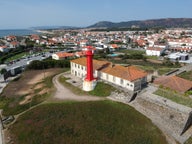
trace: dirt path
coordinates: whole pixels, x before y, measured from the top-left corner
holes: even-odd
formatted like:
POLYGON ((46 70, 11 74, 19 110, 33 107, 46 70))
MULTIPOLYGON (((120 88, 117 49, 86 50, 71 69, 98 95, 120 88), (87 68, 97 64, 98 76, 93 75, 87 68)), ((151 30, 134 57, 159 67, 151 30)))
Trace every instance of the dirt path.
POLYGON ((56 92, 55 93, 54 98, 58 99, 67 100, 82 101, 93 101, 104 100, 105 98, 98 97, 94 96, 80 96, 76 95, 73 93, 68 89, 63 86, 58 80, 59 77, 65 73, 61 73, 63 74, 56 75, 53 79, 53 83, 56 88, 56 92))

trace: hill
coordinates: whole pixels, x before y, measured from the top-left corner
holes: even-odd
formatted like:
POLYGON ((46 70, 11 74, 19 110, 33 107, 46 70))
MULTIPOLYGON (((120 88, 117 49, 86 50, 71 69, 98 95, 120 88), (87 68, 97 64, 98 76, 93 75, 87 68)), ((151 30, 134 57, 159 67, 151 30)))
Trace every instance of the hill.
POLYGON ((12 135, 12 142, 15 144, 32 144, 36 143, 47 144, 59 144, 69 143, 73 144, 77 143, 90 144, 113 144, 117 143, 124 144, 122 143, 137 144, 165 144, 167 143, 164 137, 157 127, 154 126, 151 121, 141 114, 134 109, 126 105, 119 103, 108 101, 99 101, 97 102, 69 102, 53 104, 45 104, 37 107, 31 110, 20 116, 16 123, 10 127, 10 131, 12 135))
POLYGON ((148 28, 159 27, 168 28, 185 27, 192 27, 192 18, 167 18, 163 19, 155 19, 147 20, 135 21, 131 21, 115 23, 106 21, 102 21, 90 26, 87 27, 89 28, 129 28, 133 27, 142 28, 148 28))

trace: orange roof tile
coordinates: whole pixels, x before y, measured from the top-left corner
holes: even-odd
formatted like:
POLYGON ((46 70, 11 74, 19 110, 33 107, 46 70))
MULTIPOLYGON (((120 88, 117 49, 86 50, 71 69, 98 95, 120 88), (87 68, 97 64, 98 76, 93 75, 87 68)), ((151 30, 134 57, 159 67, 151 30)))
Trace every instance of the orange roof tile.
POLYGON ((155 79, 154 83, 160 85, 164 85, 162 86, 167 87, 173 90, 175 90, 179 92, 183 92, 183 93, 191 89, 192 87, 192 82, 188 80, 175 76, 162 76, 162 77, 155 79))
POLYGON ((131 81, 135 81, 136 80, 147 76, 147 73, 145 71, 141 70, 135 66, 130 66, 126 67, 119 65, 115 65, 111 64, 111 65, 103 69, 102 72, 104 72, 117 77, 127 80, 131 81))
POLYGON ((60 52, 56 53, 56 56, 57 54, 59 58, 71 57, 75 55, 72 53, 60 52))
POLYGON ((164 48, 154 47, 148 47, 147 50, 160 51, 164 50, 162 49, 164 48))
MULTIPOLYGON (((103 65, 110 64, 109 62, 105 61, 103 61, 93 60, 93 68, 94 70, 98 70, 102 68, 103 67, 105 66, 103 65)), ((81 58, 72 60, 72 62, 83 66, 86 66, 86 61, 87 63, 86 58, 87 57, 83 57, 81 58)))

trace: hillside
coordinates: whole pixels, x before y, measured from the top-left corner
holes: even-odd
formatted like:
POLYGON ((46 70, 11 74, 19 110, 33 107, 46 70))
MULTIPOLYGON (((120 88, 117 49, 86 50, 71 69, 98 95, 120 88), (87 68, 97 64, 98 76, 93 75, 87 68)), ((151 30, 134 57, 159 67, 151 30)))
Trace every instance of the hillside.
POLYGON ((183 27, 192 27, 192 18, 168 18, 164 19, 155 19, 147 20, 135 21, 131 21, 115 23, 112 22, 102 21, 88 27, 89 28, 127 28, 136 27, 143 28, 160 27, 168 28, 183 27))
POLYGON ((35 108, 27 112, 20 117, 15 124, 10 127, 11 137, 13 143, 16 144, 55 144, 60 144, 69 143, 73 144, 77 143, 82 144, 121 144, 125 143, 132 144, 165 144, 167 143, 164 137, 157 127, 154 126, 151 121, 132 108, 126 105, 119 103, 108 101, 100 101, 98 102, 82 102, 80 103, 70 102, 54 104, 45 104, 35 108))

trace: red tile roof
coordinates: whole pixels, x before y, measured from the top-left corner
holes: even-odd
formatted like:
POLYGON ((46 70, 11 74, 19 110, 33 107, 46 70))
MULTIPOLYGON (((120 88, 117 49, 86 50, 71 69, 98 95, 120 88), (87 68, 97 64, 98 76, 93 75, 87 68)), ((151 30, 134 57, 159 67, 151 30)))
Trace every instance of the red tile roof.
POLYGON ((192 82, 188 80, 175 76, 162 76, 162 77, 155 79, 154 83, 160 85, 165 86, 163 87, 167 87, 173 90, 184 93, 185 92, 191 89, 192 87, 192 82))
MULTIPOLYGON (((105 61, 103 61, 93 60, 93 68, 94 70, 98 70, 104 67, 105 65, 110 64, 109 62, 105 61)), ((86 66, 86 61, 87 63, 86 58, 87 57, 83 57, 81 58, 72 60, 71 62, 84 66, 86 66)))
POLYGON ((63 52, 59 52, 55 54, 58 55, 59 58, 71 57, 75 55, 72 53, 63 52))
POLYGON ((154 47, 148 47, 147 50, 158 51, 162 51, 163 49, 164 48, 154 47))
POLYGON ((147 76, 147 73, 144 71, 135 66, 130 66, 126 67, 119 65, 115 65, 111 64, 111 65, 107 67, 102 70, 101 71, 117 77, 127 80, 132 81, 134 81, 138 79, 143 78, 147 76))

